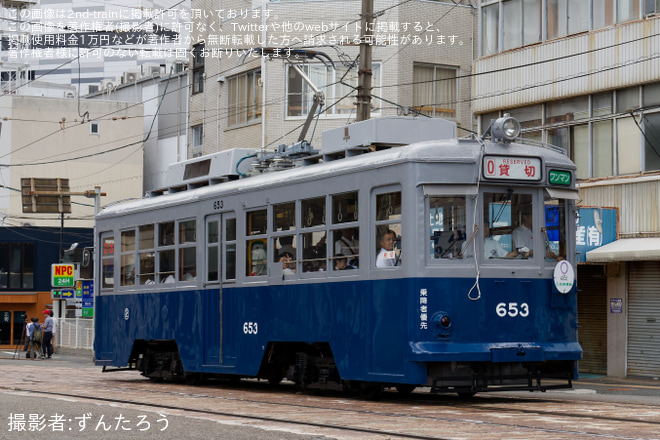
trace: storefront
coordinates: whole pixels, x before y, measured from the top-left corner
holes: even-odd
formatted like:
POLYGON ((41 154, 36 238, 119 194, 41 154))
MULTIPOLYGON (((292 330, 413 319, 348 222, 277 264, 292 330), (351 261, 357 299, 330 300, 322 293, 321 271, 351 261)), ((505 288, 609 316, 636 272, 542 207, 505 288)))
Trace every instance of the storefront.
POLYGON ((629 376, 656 377, 660 376, 660 238, 635 238, 619 240, 586 253, 588 263, 604 264, 607 285, 608 376, 629 376))

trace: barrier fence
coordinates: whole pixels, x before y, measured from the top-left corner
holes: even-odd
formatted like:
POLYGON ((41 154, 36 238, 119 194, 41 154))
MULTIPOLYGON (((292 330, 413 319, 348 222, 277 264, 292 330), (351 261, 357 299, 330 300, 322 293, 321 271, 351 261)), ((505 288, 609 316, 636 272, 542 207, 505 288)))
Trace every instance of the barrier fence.
POLYGON ((94 334, 94 320, 86 318, 58 318, 55 333, 55 346, 63 348, 84 349, 93 350, 94 334))

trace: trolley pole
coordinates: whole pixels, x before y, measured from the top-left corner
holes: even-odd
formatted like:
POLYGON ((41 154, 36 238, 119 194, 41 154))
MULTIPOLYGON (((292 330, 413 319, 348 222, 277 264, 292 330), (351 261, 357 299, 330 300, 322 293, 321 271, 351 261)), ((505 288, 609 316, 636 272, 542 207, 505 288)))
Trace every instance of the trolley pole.
POLYGON ((374 24, 373 0, 362 0, 361 25, 361 32, 359 62, 357 98, 357 104, 356 121, 362 121, 370 119, 372 67, 372 47, 374 24))

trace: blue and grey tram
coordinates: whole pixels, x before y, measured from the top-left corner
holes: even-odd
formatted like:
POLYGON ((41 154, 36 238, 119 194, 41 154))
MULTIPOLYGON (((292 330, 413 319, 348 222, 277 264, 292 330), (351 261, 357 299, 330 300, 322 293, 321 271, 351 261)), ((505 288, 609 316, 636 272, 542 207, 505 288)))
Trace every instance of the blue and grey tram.
POLYGON ((233 149, 170 166, 168 186, 140 199, 106 207, 96 217, 97 246, 95 363, 107 371, 134 369, 154 381, 180 379, 193 384, 205 377, 260 378, 275 384, 286 379, 305 389, 337 389, 377 398, 385 387, 408 393, 417 387, 464 395, 501 390, 541 390, 571 386, 582 351, 578 343, 575 268, 575 166, 561 149, 517 140, 520 125, 510 116, 494 121, 483 139, 457 139, 455 123, 438 119, 382 117, 323 132, 322 148, 317 151, 305 142, 270 150, 233 149))

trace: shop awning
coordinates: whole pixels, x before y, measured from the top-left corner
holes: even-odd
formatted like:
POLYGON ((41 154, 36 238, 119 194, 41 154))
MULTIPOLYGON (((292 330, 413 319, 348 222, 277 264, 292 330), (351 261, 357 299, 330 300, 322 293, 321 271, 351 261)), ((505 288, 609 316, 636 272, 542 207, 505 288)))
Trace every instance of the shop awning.
POLYGON ((587 252, 586 257, 586 262, 599 263, 608 262, 627 261, 660 260, 660 237, 654 237, 652 238, 643 238, 621 239, 587 252))

